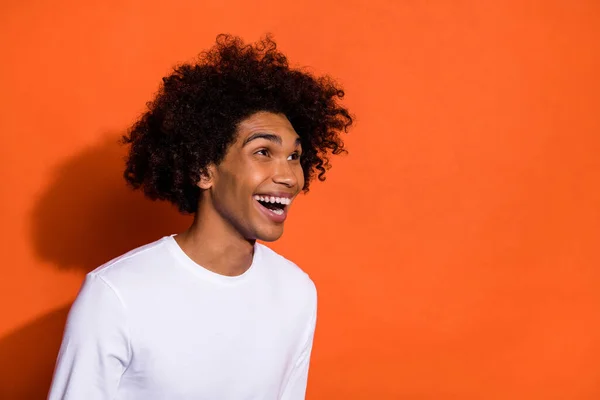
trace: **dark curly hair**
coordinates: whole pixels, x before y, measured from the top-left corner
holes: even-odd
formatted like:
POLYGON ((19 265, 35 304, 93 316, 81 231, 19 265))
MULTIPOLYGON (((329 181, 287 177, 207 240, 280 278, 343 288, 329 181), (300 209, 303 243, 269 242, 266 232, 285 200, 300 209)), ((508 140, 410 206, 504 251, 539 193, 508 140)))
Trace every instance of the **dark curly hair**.
POLYGON ((299 135, 303 151, 301 162, 305 179, 304 192, 308 191, 310 181, 316 171, 320 180, 324 180, 325 171, 330 167, 328 155, 346 152, 339 133, 346 132, 353 121, 347 109, 339 105, 337 100, 343 98, 345 92, 328 77, 315 77, 305 71, 290 68, 286 56, 277 50, 276 44, 269 35, 252 45, 246 45, 240 38, 224 34, 217 36, 216 44, 209 50, 200 54, 198 63, 178 65, 170 76, 165 77, 156 97, 147 104, 148 109, 123 138, 123 143, 130 145, 124 176, 127 182, 135 189, 141 188, 149 198, 171 201, 184 213, 196 213, 201 189, 197 185, 202 173, 210 163, 218 165, 223 159, 229 146, 234 140, 239 123, 256 112, 263 111, 284 114, 299 135))

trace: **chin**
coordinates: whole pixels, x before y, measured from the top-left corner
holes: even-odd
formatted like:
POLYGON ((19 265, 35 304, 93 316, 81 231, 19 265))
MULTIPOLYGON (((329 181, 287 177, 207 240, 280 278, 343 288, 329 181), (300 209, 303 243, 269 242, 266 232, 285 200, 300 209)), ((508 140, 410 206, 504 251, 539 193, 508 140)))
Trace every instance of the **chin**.
POLYGON ((261 229, 257 230, 257 232, 256 239, 265 242, 273 242, 279 239, 283 234, 283 228, 281 227, 282 228, 270 229, 261 229))

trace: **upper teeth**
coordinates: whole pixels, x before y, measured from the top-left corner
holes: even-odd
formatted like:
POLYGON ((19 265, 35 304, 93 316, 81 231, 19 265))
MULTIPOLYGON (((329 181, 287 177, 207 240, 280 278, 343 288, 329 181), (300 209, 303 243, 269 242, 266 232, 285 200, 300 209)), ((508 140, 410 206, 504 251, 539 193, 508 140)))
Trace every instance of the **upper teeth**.
POLYGON ((265 196, 255 195, 254 198, 256 200, 266 202, 283 204, 284 205, 288 205, 292 202, 290 198, 281 197, 269 196, 265 196))

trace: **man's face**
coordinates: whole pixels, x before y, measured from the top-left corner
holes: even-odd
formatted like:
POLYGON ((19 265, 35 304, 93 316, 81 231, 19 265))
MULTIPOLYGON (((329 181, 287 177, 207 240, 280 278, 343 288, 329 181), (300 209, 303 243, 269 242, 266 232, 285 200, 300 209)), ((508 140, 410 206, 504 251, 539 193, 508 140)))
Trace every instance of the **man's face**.
POLYGON ((300 163, 301 147, 299 137, 289 121, 284 115, 267 112, 259 112, 240 122, 238 127, 237 138, 229 148, 224 159, 219 165, 212 168, 212 178, 203 202, 208 196, 218 215, 248 240, 258 239, 265 241, 276 241, 283 233, 283 225, 291 203, 304 186, 304 174, 300 163))

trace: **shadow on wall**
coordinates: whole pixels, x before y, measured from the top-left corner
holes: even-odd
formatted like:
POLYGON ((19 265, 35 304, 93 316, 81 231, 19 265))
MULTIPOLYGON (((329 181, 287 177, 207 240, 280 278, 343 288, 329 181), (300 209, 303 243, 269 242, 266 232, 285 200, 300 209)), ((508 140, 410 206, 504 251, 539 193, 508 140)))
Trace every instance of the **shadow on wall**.
POLYGON ((56 358, 60 345, 64 326, 70 306, 66 306, 50 313, 38 319, 24 327, 0 340, 0 399, 7 400, 28 400, 45 399, 49 388, 56 358))
MULTIPOLYGON (((75 269, 86 273, 109 260, 127 251, 166 235, 184 230, 191 221, 191 217, 180 215, 173 206, 163 202, 153 202, 127 187, 122 177, 125 149, 118 144, 119 135, 110 135, 97 145, 87 149, 63 163, 55 171, 46 190, 39 196, 31 216, 31 238, 35 252, 41 260, 52 263, 60 269, 75 269)), ((70 304, 43 316, 0 340, 0 399, 45 399, 47 394, 70 304)))
POLYGON ((184 230, 191 221, 190 217, 179 214, 173 206, 164 202, 154 202, 144 198, 141 192, 128 189, 122 175, 124 166, 125 148, 118 143, 120 136, 111 135, 97 146, 86 150, 64 163, 56 170, 53 182, 37 201, 31 220, 33 246, 38 256, 45 261, 49 261, 61 268, 76 268, 88 272, 109 260, 127 251, 166 235, 184 230))

